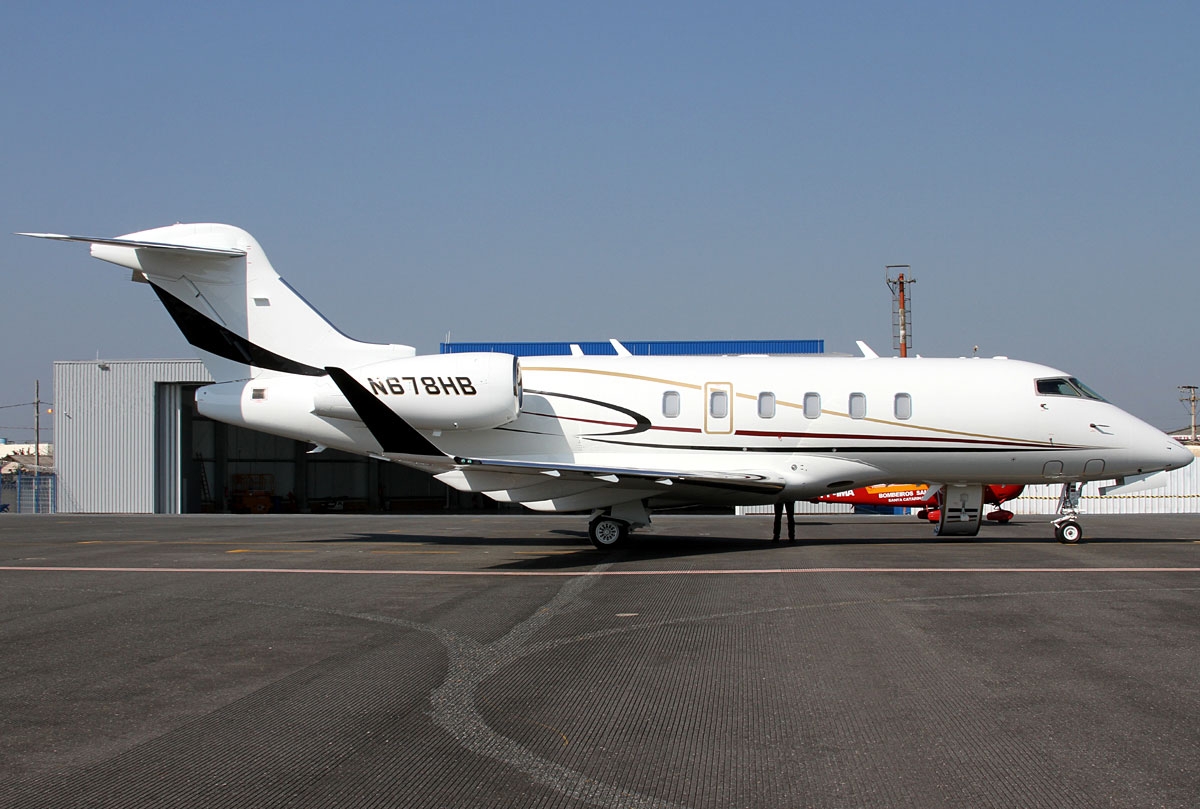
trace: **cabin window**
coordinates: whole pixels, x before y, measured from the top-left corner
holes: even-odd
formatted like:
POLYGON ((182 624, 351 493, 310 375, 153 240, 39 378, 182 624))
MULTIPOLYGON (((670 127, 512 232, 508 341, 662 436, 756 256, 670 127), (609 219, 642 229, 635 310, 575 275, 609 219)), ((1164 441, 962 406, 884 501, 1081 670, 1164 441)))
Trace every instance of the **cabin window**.
POLYGON ((266 400, 266 388, 252 388, 252 400, 266 400))
POLYGON ((718 419, 722 419, 728 417, 728 395, 726 391, 722 390, 715 390, 710 395, 709 412, 711 417, 718 419))
POLYGON ((895 395, 894 404, 894 413, 896 418, 902 420, 910 419, 912 415, 912 403, 911 396, 906 393, 899 393, 895 395))
POLYGON ((819 393, 813 392, 809 392, 804 394, 803 403, 803 408, 804 416, 809 419, 815 419, 819 417, 821 413, 821 398, 819 393))
POLYGON ((776 411, 776 398, 774 392, 760 392, 758 399, 758 414, 760 418, 765 419, 774 418, 776 411))
POLYGON ((680 416, 681 398, 680 393, 676 391, 668 391, 663 394, 662 412, 665 418, 676 418, 680 416))
POLYGON ((860 392, 850 393, 849 402, 849 414, 852 419, 862 419, 866 417, 866 395, 860 392))

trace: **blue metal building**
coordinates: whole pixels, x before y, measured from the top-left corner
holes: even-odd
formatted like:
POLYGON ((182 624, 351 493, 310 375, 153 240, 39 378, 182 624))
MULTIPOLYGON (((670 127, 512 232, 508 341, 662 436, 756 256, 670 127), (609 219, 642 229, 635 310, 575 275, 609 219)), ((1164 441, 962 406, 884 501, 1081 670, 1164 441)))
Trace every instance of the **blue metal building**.
MULTIPOLYGON (((635 356, 712 356, 758 354, 787 355, 811 355, 824 353, 824 340, 704 340, 700 341, 621 341, 623 345, 635 356)), ((571 354, 571 342, 445 342, 440 344, 440 353, 489 352, 509 353, 518 356, 563 356, 571 354)), ((608 342, 575 342, 586 355, 616 355, 616 349, 608 342)))

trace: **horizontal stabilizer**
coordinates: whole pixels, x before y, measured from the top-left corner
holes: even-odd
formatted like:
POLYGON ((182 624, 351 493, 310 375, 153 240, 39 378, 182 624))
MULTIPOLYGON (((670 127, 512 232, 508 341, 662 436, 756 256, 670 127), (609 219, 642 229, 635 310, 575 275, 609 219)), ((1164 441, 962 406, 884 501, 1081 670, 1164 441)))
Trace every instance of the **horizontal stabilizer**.
POLYGON ((124 239, 80 236, 46 233, 17 233, 17 234, 36 238, 97 244, 161 251, 168 251, 176 254, 209 257, 241 257, 247 255, 245 250, 193 246, 124 239))

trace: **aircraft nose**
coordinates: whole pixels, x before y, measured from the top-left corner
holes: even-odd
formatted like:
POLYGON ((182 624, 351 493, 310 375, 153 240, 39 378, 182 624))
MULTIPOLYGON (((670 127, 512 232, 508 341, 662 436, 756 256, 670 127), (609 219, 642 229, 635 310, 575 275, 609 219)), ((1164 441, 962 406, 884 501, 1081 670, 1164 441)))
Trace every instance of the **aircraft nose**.
POLYGON ((1173 439, 1169 439, 1169 445, 1165 448, 1164 457, 1166 462, 1165 469, 1172 470, 1185 467, 1195 460, 1195 456, 1189 447, 1179 443, 1173 439))
POLYGON ((1139 472, 1168 471, 1182 468, 1193 462, 1195 458, 1190 448, 1154 427, 1142 422, 1142 429, 1136 433, 1137 437, 1130 448, 1135 448, 1133 455, 1139 472))

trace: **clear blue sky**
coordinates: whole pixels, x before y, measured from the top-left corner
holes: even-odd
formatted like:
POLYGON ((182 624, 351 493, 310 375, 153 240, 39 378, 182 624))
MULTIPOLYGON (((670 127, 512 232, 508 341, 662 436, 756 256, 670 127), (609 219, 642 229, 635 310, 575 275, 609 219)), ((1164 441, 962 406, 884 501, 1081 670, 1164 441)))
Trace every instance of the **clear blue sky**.
MULTIPOLYGON (((147 287, 127 283, 127 271, 88 258, 85 248, 2 235, 24 230, 116 235, 180 221, 226 221, 255 233, 279 271, 348 334, 435 350, 447 333, 460 340, 823 338, 829 351, 853 353, 856 338, 891 354, 891 317, 884 265, 914 265, 914 350, 925 355, 1004 354, 1065 368, 1135 414, 1168 429, 1188 422, 1175 386, 1200 383, 1195 308, 1200 296, 1200 55, 1198 3, 625 3, 18 3, 7 4, 0 36, 4 125, 0 132, 0 294, 4 341, 0 405, 31 401, 35 377, 49 399, 53 359, 193 356, 147 287)), ((0 436, 29 441, 32 408, 0 410, 0 436)))

